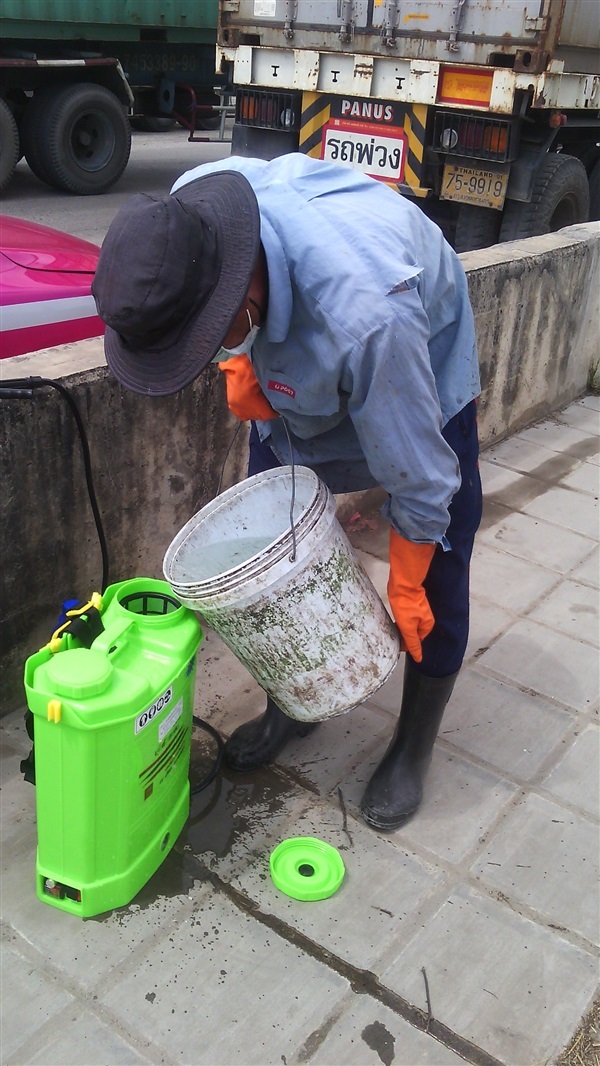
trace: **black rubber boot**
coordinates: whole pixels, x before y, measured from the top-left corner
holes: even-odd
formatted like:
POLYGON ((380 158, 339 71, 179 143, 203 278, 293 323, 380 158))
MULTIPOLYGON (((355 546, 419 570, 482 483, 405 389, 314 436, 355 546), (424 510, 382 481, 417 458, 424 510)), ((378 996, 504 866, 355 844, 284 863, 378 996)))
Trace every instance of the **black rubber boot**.
POLYGON ((424 778, 430 762, 435 741, 445 709, 453 690, 457 673, 441 678, 430 678, 419 673, 407 655, 401 711, 395 733, 383 759, 369 781, 362 800, 361 809, 365 821, 374 828, 390 832, 402 826, 415 812, 421 803, 424 778))
POLYGON ((266 710, 261 716, 237 728, 225 744, 224 761, 230 769, 240 772, 251 772, 272 762, 289 740, 298 737, 305 737, 316 728, 319 723, 307 723, 298 721, 289 717, 268 696, 266 710))

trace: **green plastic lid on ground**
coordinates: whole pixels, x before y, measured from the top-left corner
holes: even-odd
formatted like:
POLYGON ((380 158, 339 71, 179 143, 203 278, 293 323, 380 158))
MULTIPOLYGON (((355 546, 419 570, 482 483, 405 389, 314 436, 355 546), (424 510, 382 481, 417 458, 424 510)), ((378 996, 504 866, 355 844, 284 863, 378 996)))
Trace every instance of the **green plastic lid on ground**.
POLYGON ((275 886, 282 892, 292 898, 301 901, 315 901, 328 898, 336 892, 343 881, 345 870, 343 861, 338 851, 327 843, 312 837, 295 837, 283 841, 273 851, 270 856, 270 873, 275 886))

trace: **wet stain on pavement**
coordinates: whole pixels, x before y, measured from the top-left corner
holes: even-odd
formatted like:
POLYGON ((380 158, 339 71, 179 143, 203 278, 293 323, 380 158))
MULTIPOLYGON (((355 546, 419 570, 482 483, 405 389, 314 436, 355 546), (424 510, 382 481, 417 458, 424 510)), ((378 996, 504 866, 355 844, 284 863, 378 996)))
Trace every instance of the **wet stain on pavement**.
MULTIPOLYGON (((239 774, 222 767, 217 779, 207 790, 192 797, 190 818, 177 846, 186 847, 193 855, 201 856, 208 852, 221 859, 227 856, 239 840, 246 835, 250 838, 283 807, 285 798, 293 794, 296 788, 294 782, 273 767, 267 767, 250 774, 239 774)), ((192 757, 192 785, 200 764, 193 748, 192 757)))
MULTIPOLYGON (((205 881, 207 856, 209 866, 214 858, 224 859, 244 837, 248 838, 248 851, 251 855, 253 843, 261 853, 262 829, 284 805, 284 800, 298 790, 298 785, 276 768, 268 767, 251 774, 236 774, 222 766, 216 778, 206 789, 191 797, 191 806, 188 820, 172 849, 156 872, 128 905, 86 920, 103 922, 113 917, 122 925, 126 925, 135 911, 148 909, 162 899, 189 895, 195 885, 205 881)), ((210 774, 216 754, 216 746, 209 736, 196 730, 192 739, 190 779, 192 789, 210 774)))
MULTIPOLYGON (((502 514, 503 507, 512 512, 519 511, 548 490, 551 485, 558 485, 563 477, 574 471, 582 462, 595 455, 597 448, 597 439, 585 439, 566 448, 560 453, 553 454, 536 467, 526 472, 522 472, 522 481, 514 483, 504 489, 485 494, 484 511, 480 529, 482 531, 497 523, 502 514)), ((482 458, 487 458, 484 451, 482 458)))
POLYGON ((370 1049, 376 1052, 384 1066, 391 1066, 395 1057, 394 1048, 395 1042, 395 1038, 380 1021, 376 1021, 371 1024, 366 1026, 361 1033, 361 1037, 370 1049))

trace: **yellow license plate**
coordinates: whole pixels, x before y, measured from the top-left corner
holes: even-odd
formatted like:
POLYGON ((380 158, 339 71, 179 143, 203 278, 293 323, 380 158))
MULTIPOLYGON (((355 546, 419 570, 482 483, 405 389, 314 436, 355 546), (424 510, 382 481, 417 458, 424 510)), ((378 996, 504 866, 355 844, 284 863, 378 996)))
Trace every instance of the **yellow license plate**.
POLYGON ((462 203, 498 209, 503 208, 508 182, 508 173, 504 173, 448 163, 444 167, 441 198, 457 201, 462 203))

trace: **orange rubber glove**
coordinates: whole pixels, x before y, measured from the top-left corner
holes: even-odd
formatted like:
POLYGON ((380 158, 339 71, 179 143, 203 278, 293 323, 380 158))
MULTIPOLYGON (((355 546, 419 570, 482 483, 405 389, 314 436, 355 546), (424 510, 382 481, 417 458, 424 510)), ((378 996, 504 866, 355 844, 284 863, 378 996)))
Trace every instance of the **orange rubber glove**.
POLYGON ((265 421, 278 417, 277 413, 271 406, 261 389, 250 361, 246 354, 231 357, 231 358, 218 364, 219 368, 226 376, 227 403, 231 411, 242 421, 255 420, 265 421))
POLYGON ((393 615, 401 635, 403 647, 417 663, 422 661, 421 641, 430 633, 435 623, 423 586, 436 547, 435 543, 413 543, 401 537, 395 530, 391 529, 389 550, 390 570, 388 585, 388 596, 393 615))

